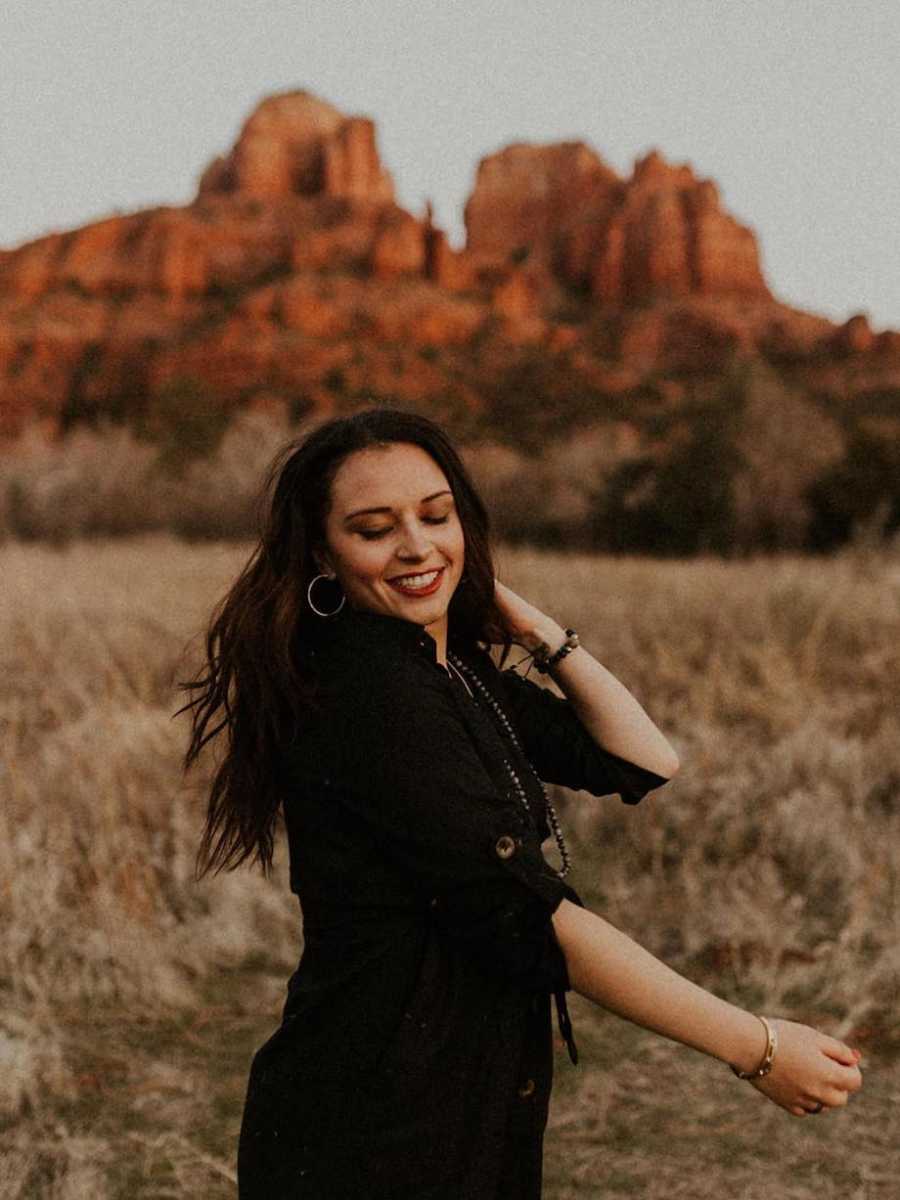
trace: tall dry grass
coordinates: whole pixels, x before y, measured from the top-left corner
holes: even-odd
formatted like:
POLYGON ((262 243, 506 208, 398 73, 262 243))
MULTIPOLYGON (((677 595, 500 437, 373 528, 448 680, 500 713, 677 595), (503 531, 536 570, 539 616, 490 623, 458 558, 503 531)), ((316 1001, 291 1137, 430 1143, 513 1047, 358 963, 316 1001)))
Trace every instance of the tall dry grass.
MULTIPOLYGON (((117 1138, 82 1103, 109 1049, 107 1027, 192 1029, 214 1004, 213 1024, 273 1021, 301 946, 299 915, 288 889, 283 841, 271 882, 247 871, 194 884, 193 859, 205 804, 204 775, 184 782, 178 768, 187 730, 174 680, 189 675, 204 620, 247 556, 249 545, 188 545, 166 535, 49 547, 8 542, 0 551, 4 595, 0 641, 2 792, 0 815, 0 1119, 6 1128, 0 1183, 3 1196, 101 1200, 125 1195, 230 1195, 234 1097, 216 1140, 205 1132, 214 1085, 145 1046, 145 1072, 162 1097, 154 1133, 117 1138), (165 1181, 147 1184, 165 1159, 165 1181)), ((900 1048, 900 733, 896 700, 900 613, 900 560, 860 548, 823 561, 788 557, 727 563, 713 559, 659 563, 506 549, 499 557, 503 580, 580 632, 587 646, 632 689, 678 750, 683 766, 676 779, 632 810, 613 798, 559 795, 561 815, 576 852, 572 879, 586 900, 671 963, 723 995, 853 1036, 874 1054, 900 1048)))

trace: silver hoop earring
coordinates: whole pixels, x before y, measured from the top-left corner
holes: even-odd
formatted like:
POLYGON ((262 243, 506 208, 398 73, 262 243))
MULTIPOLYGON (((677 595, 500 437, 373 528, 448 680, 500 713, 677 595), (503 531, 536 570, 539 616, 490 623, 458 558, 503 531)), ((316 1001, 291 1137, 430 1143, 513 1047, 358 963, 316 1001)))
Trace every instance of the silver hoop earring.
POLYGON ((333 580, 333 578, 323 574, 318 574, 310 581, 307 591, 307 598, 309 606, 315 613, 321 617, 329 617, 337 614, 344 607, 346 596, 342 594, 340 602, 336 608, 328 611, 324 611, 316 607, 312 598, 312 589, 314 584, 319 580, 333 580))

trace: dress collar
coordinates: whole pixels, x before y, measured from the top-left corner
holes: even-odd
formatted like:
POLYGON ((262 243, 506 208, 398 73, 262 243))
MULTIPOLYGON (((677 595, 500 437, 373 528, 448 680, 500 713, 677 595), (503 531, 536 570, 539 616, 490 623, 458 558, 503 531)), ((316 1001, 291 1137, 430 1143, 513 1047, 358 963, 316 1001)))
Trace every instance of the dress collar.
POLYGON ((392 646, 417 652, 433 663, 437 663, 437 643, 422 625, 394 615, 363 609, 357 609, 346 605, 339 613, 331 617, 321 619, 314 625, 309 622, 307 626, 312 636, 312 643, 322 645, 344 641, 365 648, 373 645, 392 646))
MULTIPOLYGON (((430 662, 438 664, 436 642, 423 625, 398 616, 366 609, 353 608, 346 603, 344 608, 333 617, 318 619, 317 625, 307 627, 314 630, 312 642, 329 642, 336 638, 357 641, 360 646, 370 645, 374 642, 408 648, 423 655, 430 662)), ((465 640, 458 637, 451 628, 448 632, 448 649, 465 655, 467 647, 465 640)))
POLYGON ((344 630, 363 633, 367 638, 375 637, 382 641, 389 640, 417 648, 434 662, 437 657, 437 645, 434 639, 422 625, 394 615, 370 610, 353 608, 347 605, 335 622, 336 629, 339 620, 344 630))

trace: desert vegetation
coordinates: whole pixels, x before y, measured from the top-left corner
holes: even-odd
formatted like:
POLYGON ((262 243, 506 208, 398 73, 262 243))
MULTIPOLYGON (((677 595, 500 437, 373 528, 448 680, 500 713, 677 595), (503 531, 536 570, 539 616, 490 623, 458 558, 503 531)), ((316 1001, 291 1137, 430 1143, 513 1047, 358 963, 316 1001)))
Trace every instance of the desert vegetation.
MULTIPOLYGON (((896 1112, 900 1067, 900 735, 896 702, 900 581, 897 546, 859 543, 829 556, 698 556, 683 560, 557 552, 504 544, 498 553, 502 578, 580 631, 587 645, 631 688, 671 739, 683 763, 678 777, 637 806, 560 791, 556 799, 576 860, 571 880, 590 904, 683 972, 743 1005, 813 1023, 862 1046, 867 1087, 840 1113, 796 1122, 718 1064, 641 1032, 574 996, 571 1005, 582 1061, 573 1069, 560 1046, 547 1149, 545 1194, 552 1200, 605 1195, 888 1200, 900 1173, 896 1112)), ((188 542, 163 531, 127 537, 5 543, 2 547, 0 893, 0 1193, 11 1200, 108 1200, 234 1196, 235 1143, 250 1056, 276 1026, 286 983, 302 948, 301 915, 288 887, 283 839, 270 880, 246 869, 196 883, 192 871, 210 763, 188 780, 178 770, 186 733, 177 681, 191 675, 205 618, 249 554, 249 542, 188 542)), ((95 507, 115 520, 114 462, 96 468, 112 489, 95 507)), ((234 481, 256 470, 253 459, 234 453, 234 481)), ((55 497, 61 529, 70 515, 64 489, 55 497)))
MULTIPOLYGON (((663 557, 710 553, 733 559, 770 551, 827 553, 855 541, 886 542, 900 530, 900 458, 897 435, 898 393, 871 393, 849 402, 813 392, 760 357, 735 357, 720 374, 674 382, 654 373, 626 397, 585 390, 565 364, 522 349, 486 392, 480 409, 469 409, 452 399, 409 406, 441 420, 454 434, 493 514, 497 533, 509 543, 663 557)), ((193 540, 243 539, 254 534, 260 476, 279 446, 325 419, 296 395, 290 403, 272 395, 260 406, 225 406, 193 377, 172 379, 156 396, 119 413, 118 418, 82 415, 50 442, 34 426, 0 456, 0 540, 52 541, 168 531, 193 540)), ((398 406, 397 396, 368 393, 334 395, 335 415, 380 404, 398 406)))

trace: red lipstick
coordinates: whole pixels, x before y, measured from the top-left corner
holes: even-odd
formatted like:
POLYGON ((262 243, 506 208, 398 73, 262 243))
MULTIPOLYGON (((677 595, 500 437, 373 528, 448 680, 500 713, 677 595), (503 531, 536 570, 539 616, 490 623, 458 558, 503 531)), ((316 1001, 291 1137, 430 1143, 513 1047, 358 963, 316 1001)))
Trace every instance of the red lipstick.
POLYGON ((417 574, 426 575, 431 573, 430 571, 410 572, 409 575, 396 578, 387 581, 391 587, 406 597, 415 598, 429 596, 436 592, 441 585, 445 569, 441 567, 432 583, 425 587, 413 588, 403 586, 400 580, 404 578, 408 578, 417 574))

